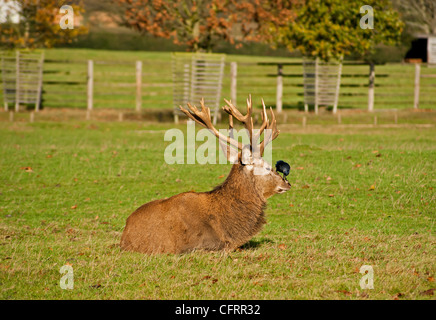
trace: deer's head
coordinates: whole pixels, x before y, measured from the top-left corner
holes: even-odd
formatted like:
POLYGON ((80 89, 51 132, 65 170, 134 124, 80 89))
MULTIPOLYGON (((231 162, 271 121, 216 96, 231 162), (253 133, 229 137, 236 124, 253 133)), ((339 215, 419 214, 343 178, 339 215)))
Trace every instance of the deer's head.
POLYGON ((274 113, 270 107, 271 119, 271 123, 268 118, 264 101, 262 100, 263 109, 262 112, 262 123, 259 130, 253 129, 252 106, 251 95, 247 100, 247 115, 242 115, 238 109, 233 105, 231 101, 225 100, 227 105, 222 109, 229 114, 229 136, 224 135, 215 128, 211 122, 210 109, 204 105, 204 99, 200 100, 201 107, 201 111, 194 106, 188 103, 189 111, 180 106, 181 111, 185 113, 188 117, 208 129, 218 137, 220 145, 223 149, 228 160, 238 166, 245 176, 250 177, 250 180, 255 182, 255 186, 263 195, 265 199, 277 193, 283 193, 290 189, 291 185, 286 179, 281 177, 272 167, 268 162, 262 158, 266 145, 276 138, 279 133, 274 113), (247 131, 250 143, 245 145, 233 138, 233 117, 242 123, 247 131), (263 141, 259 141, 263 133, 263 141))

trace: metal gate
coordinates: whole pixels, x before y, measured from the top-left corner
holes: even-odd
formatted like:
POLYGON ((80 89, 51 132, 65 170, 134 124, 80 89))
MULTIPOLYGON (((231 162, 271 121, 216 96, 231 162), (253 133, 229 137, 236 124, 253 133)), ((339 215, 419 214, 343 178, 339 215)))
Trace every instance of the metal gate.
POLYGON ((193 104, 197 104, 204 97, 205 104, 213 110, 213 123, 216 124, 219 114, 219 102, 220 102, 225 61, 225 54, 191 53, 172 53, 172 60, 173 86, 173 95, 174 117, 176 124, 178 121, 178 117, 182 114, 179 109, 180 105, 184 106, 189 102, 193 104))
POLYGON ((42 88, 43 63, 44 59, 44 53, 27 53, 16 51, 15 55, 11 54, 2 54, 1 61, 4 105, 6 112, 9 107, 9 103, 15 104, 15 112, 19 111, 20 104, 34 104, 36 112, 40 109, 42 88))

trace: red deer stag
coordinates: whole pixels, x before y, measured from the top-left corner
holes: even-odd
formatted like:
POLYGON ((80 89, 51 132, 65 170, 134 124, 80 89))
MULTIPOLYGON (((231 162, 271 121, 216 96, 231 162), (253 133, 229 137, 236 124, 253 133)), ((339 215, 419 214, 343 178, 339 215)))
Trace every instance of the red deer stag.
POLYGON ((288 181, 280 176, 262 157, 266 145, 279 135, 274 114, 271 108, 271 123, 269 122, 263 100, 262 123, 259 131, 253 131, 252 105, 251 97, 247 101, 247 114, 243 116, 230 101, 225 100, 227 105, 222 108, 229 114, 230 133, 233 128, 233 117, 245 125, 250 137, 250 144, 245 145, 234 139, 232 133, 228 136, 221 133, 212 125, 209 108, 205 107, 204 100, 201 100, 201 111, 188 103, 189 111, 179 107, 189 118, 212 131, 219 139, 221 146, 225 146, 227 159, 234 163, 229 175, 223 183, 208 192, 187 192, 176 195, 169 198, 152 201, 141 206, 128 217, 121 241, 121 249, 149 254, 158 253, 182 253, 198 250, 216 251, 221 250, 231 251, 239 247, 251 239, 259 231, 265 223, 264 209, 266 205, 266 199, 277 193, 283 193, 290 189, 290 185, 288 181), (230 147, 237 149, 237 158, 231 156, 230 147), (258 140, 265 130, 264 137, 262 142, 258 144, 258 140))

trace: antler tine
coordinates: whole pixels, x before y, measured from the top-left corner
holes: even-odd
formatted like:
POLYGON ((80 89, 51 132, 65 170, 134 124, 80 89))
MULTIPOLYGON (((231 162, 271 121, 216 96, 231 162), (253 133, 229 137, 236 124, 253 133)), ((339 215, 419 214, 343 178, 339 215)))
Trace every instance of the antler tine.
POLYGON ((229 114, 230 115, 236 118, 239 122, 243 123, 249 134, 250 142, 251 144, 252 138, 253 130, 252 109, 251 96, 247 99, 247 113, 245 116, 241 114, 241 112, 233 105, 231 101, 224 99, 225 103, 226 101, 227 106, 223 106, 223 110, 229 114))
POLYGON ((262 107, 263 107, 261 115, 262 117, 262 124, 258 132, 254 137, 253 143, 257 143, 258 138, 259 139, 263 132, 266 127, 268 126, 269 122, 268 117, 266 112, 266 108, 263 98, 262 101, 262 107))
POLYGON ((280 132, 277 128, 277 122, 274 114, 272 108, 270 108, 271 118, 271 123, 268 123, 267 127, 265 127, 269 130, 272 130, 271 135, 265 135, 263 140, 260 145, 260 155, 262 156, 264 152, 264 150, 266 146, 267 145, 278 136, 280 132))

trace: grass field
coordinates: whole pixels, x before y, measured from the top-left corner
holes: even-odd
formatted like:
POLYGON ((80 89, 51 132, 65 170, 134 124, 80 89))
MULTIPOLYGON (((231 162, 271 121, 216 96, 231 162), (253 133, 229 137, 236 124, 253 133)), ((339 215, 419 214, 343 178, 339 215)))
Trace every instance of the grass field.
MULTIPOLYGON (((51 49, 45 51, 43 106, 51 108, 87 108, 87 59, 94 60, 94 108, 135 109, 135 60, 143 61, 142 86, 142 108, 147 109, 173 109, 173 99, 171 60, 171 52, 115 51, 81 49, 51 49)), ((290 109, 302 109, 304 104, 303 68, 300 59, 287 57, 271 57, 232 55, 227 55, 222 91, 222 97, 230 98, 230 62, 238 62, 237 89, 238 103, 242 105, 249 94, 263 97, 268 105, 276 105, 277 66, 273 63, 297 63, 297 65, 285 65, 283 69, 283 107, 290 109), (260 65, 260 63, 269 63, 272 65, 260 65)), ((396 64, 376 65, 375 96, 375 109, 413 109, 415 69, 414 64, 396 64)), ((339 103, 339 109, 367 109, 369 65, 343 65, 339 103)), ((436 69, 423 66, 420 90, 420 108, 436 109, 436 69)), ((0 92, 0 100, 4 93, 0 92)))
POLYGON ((174 125, 132 122, 116 123, 71 121, 67 122, 0 122, 0 299, 386 299, 434 299, 436 260, 435 244, 436 128, 347 128, 324 126, 304 130, 282 125, 280 137, 273 142, 273 160, 283 159, 291 164, 290 181, 293 187, 289 192, 269 198, 266 212, 268 225, 242 249, 227 254, 199 252, 189 254, 148 256, 119 250, 119 242, 126 218, 141 204, 188 190, 206 191, 223 181, 231 165, 169 165, 164 162, 164 132, 174 125), (60 268, 68 264, 74 269, 74 290, 60 289, 60 268), (359 272, 362 265, 372 266, 374 271, 374 289, 361 290, 359 283, 362 276, 359 272))

